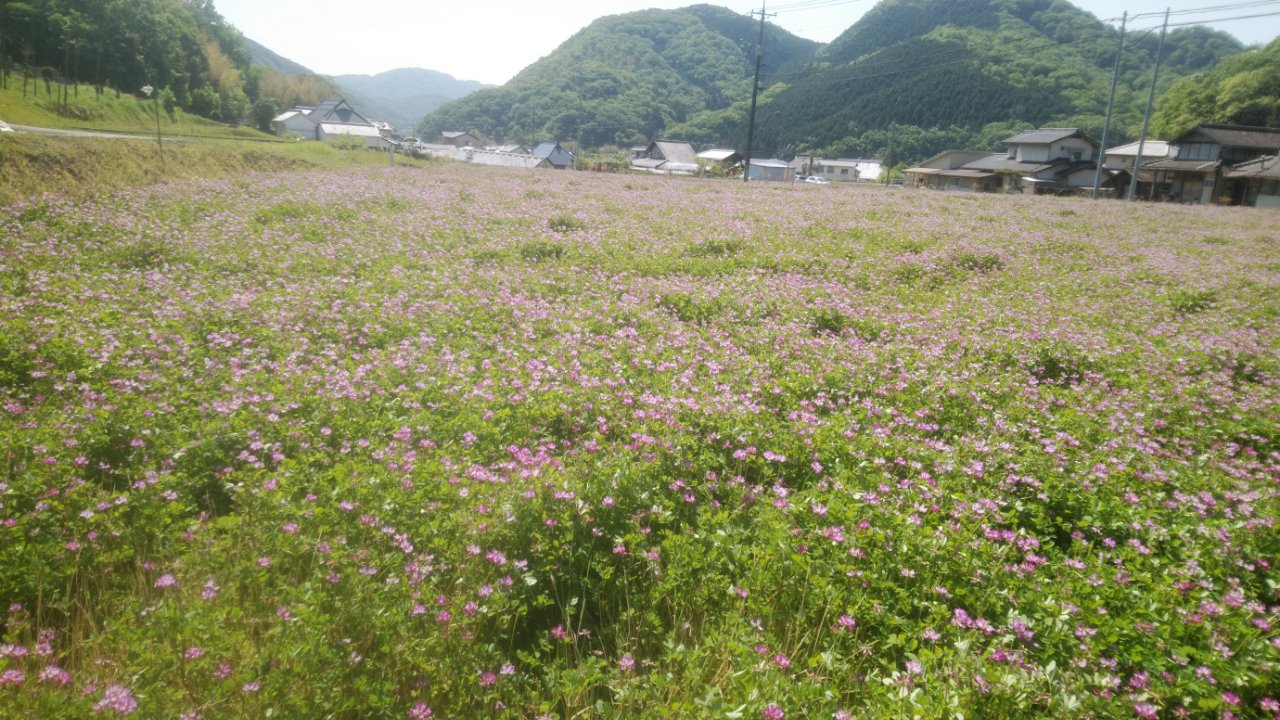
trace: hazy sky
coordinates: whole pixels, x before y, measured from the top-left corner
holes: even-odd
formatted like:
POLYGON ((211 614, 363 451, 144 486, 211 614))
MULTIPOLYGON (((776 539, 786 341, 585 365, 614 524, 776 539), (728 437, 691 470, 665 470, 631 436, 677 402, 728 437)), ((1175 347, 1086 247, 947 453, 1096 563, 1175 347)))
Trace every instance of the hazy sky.
MULTIPOLYGON (((402 67, 421 67, 445 72, 459 79, 501 84, 546 54, 598 17, 655 7, 674 8, 695 4, 696 0, 472 0, 468 2, 426 2, 420 0, 214 0, 218 11, 244 34, 280 54, 324 75, 371 74, 402 67)), ((831 41, 875 4, 875 0, 777 0, 767 5, 773 22, 797 35, 822 42, 831 41)), ((1075 4, 1106 20, 1124 12, 1137 13, 1188 10, 1227 5, 1253 5, 1246 8, 1180 16, 1179 20, 1205 20, 1280 11, 1280 4, 1223 0, 1076 0, 1075 4)), ((1280 15, 1211 24, 1249 43, 1264 43, 1280 35, 1280 15)), ((744 14, 759 6, 758 0, 723 0, 714 3, 744 14)), ((1160 23, 1158 16, 1137 19, 1130 27, 1147 28, 1160 23)))

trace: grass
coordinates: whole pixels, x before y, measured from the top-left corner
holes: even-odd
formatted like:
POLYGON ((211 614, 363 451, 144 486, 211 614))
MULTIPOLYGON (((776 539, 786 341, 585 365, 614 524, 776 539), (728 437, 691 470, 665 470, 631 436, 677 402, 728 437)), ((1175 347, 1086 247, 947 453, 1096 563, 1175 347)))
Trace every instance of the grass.
MULTIPOLYGON (((57 98, 62 88, 51 84, 52 95, 48 94, 43 82, 31 81, 24 95, 22 77, 10 74, 7 87, 0 88, 0 119, 12 124, 61 129, 94 130, 155 136, 155 103, 139 96, 123 93, 117 97, 115 91, 106 89, 99 95, 94 86, 82 84, 68 88, 70 95, 66 112, 59 112, 57 98)), ((217 138, 282 142, 273 136, 249 127, 233 127, 175 109, 172 115, 162 112, 161 131, 166 138, 217 138)))
MULTIPOLYGON (((249 173, 387 166, 387 154, 361 149, 342 149, 318 142, 270 143, 206 138, 181 142, 165 142, 163 158, 153 138, 121 139, 45 137, 22 133, 0 134, 0 206, 7 206, 23 198, 44 193, 77 196, 90 195, 106 190, 120 190, 188 179, 236 177, 249 173)), ((395 164, 422 167, 431 163, 397 156, 395 164)))
MULTIPOLYGON (((1245 208, 1138 205, 1044 197, 978 197, 858 187, 835 193, 804 187, 596 175, 510 172, 485 167, 350 168, 378 155, 308 144, 274 145, 252 167, 336 167, 336 171, 241 173, 253 143, 186 142, 165 167, 208 173, 220 154, 234 180, 173 182, 116 194, 92 192, 115 159, 93 159, 79 197, 21 198, 0 216, 0 717, 100 718, 596 718, 1273 718, 1280 705, 1280 363, 1280 241, 1274 212, 1245 208), (959 210, 1003 219, 999 224, 955 223, 959 210), (1209 231, 1232 252, 1202 252, 1209 231), (1068 211, 1091 221, 1057 227, 1068 211)), ((78 146, 155 161, 145 141, 78 146)))
MULTIPOLYGON (((162 114, 163 157, 156 142, 154 104, 144 99, 108 90, 99 95, 91 84, 72 89, 68 112, 59 112, 56 96, 61 88, 51 85, 51 96, 42 82, 31 81, 24 96, 21 76, 10 76, 6 88, 0 88, 0 119, 12 124, 59 129, 110 132, 138 136, 126 139, 52 137, 20 132, 0 134, 0 207, 39 194, 81 196, 196 178, 238 177, 247 173, 385 166, 388 162, 386 154, 325 143, 289 142, 248 127, 233 127, 176 110, 172 115, 162 114)), ((422 167, 431 163, 398 156, 395 163, 422 167)))

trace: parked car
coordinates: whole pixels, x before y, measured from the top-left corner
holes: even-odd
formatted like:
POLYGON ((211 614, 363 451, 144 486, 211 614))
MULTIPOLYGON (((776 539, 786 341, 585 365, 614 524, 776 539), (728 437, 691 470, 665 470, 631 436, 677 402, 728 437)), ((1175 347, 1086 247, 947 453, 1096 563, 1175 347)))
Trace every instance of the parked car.
POLYGON ((806 176, 797 174, 794 178, 796 182, 804 182, 808 181, 806 176))
POLYGON ((819 176, 809 176, 805 181, 806 183, 815 184, 830 184, 830 182, 827 178, 819 176))

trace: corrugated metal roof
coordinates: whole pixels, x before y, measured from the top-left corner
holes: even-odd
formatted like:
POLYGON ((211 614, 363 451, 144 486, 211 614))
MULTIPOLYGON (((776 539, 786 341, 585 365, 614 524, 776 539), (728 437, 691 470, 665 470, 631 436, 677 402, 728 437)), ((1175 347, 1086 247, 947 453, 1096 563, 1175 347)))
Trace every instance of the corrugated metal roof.
POLYGON ((730 158, 738 154, 736 151, 728 149, 709 149, 697 154, 696 157, 715 162, 721 162, 730 158))
POLYGON ((790 167, 788 163, 775 159, 752 159, 749 165, 765 168, 786 168, 790 167))
POLYGON ((1280 150, 1280 129, 1248 126, 1204 124, 1186 133, 1181 137, 1188 137, 1198 133, 1219 144, 1224 146, 1276 150, 1280 150))
POLYGON ((1004 140, 1004 144, 1049 144, 1069 137, 1078 136, 1088 140, 1077 128, 1041 128, 1041 129, 1026 131, 1020 134, 1004 140))
POLYGON ((301 114, 301 111, 294 109, 296 110, 290 110, 283 113, 272 119, 272 122, 284 122, 292 118, 301 114))
POLYGON ((1114 155, 1128 157, 1136 157, 1139 145, 1143 145, 1142 152, 1143 158, 1153 160, 1172 157, 1177 153, 1177 147, 1168 141, 1156 140, 1149 140, 1144 143, 1135 142, 1114 147, 1106 150, 1105 154, 1109 156, 1114 155))
POLYGON ((319 127, 323 133, 331 135, 347 135, 363 137, 369 137, 382 138, 381 134, 377 128, 371 125, 352 124, 340 123, 320 123, 319 127))
POLYGON ((1233 166, 1223 173, 1224 177, 1235 178, 1280 179, 1280 156, 1265 156, 1260 158, 1233 166))

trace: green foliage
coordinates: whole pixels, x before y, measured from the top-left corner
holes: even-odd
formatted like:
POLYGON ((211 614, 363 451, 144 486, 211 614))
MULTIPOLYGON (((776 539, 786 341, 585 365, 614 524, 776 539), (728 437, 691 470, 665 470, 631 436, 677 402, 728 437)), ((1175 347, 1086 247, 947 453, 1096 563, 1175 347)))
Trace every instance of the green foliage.
POLYGON ((561 214, 553 217, 548 220, 548 227, 552 230, 559 233, 565 233, 583 230, 586 228, 586 223, 581 219, 572 215, 561 214))
MULTIPOLYGON (((765 63, 756 129, 756 151, 786 158, 803 151, 844 157, 893 155, 893 162, 914 163, 947 148, 999 149, 1003 139, 1029 126, 1074 126, 1100 137, 1118 30, 1059 0, 888 0, 877 5, 841 36, 820 51, 770 26, 765 38, 765 63)), ((746 134, 754 37, 747 19, 704 5, 677 11, 648 11, 600 19, 503 87, 484 90, 439 108, 420 124, 421 134, 472 127, 496 138, 527 142, 548 136, 575 139, 584 146, 630 145, 660 136, 741 149, 746 134)), ((1240 44, 1224 32, 1196 27, 1175 29, 1166 40, 1161 89, 1240 50, 1240 44)), ((1155 37, 1130 39, 1121 75, 1113 133, 1118 142, 1137 135, 1156 48, 1155 37)), ((1262 74, 1239 93, 1255 111, 1265 95, 1262 74)))
POLYGON ((519 256, 527 261, 538 262, 557 260, 563 256, 565 249, 563 245, 547 240, 534 240, 523 243, 519 249, 519 256))
MULTIPOLYGON (((447 129, 470 128, 495 138, 529 143, 548 137, 574 140, 584 147, 627 146, 650 139, 701 112, 726 109, 749 98, 756 35, 751 20, 723 8, 701 5, 677 11, 650 10, 602 18, 580 31, 549 56, 527 68, 503 87, 482 90, 445 105, 427 116, 418 127, 419 135, 430 136, 447 129)), ((771 26, 766 34, 769 70, 778 70, 811 54, 817 45, 771 26)))
POLYGON ((203 116, 236 123, 247 111, 244 77, 252 63, 241 34, 218 14, 211 0, 136 0, 131 2, 92 0, 3 0, 0 4, 0 44, 28 65, 44 65, 61 80, 111 86, 122 92, 135 93, 146 84, 172 92, 177 105, 203 116))
POLYGON ((1173 138, 1201 123, 1224 123, 1268 127, 1280 127, 1280 38, 1261 48, 1253 48, 1227 59, 1206 72, 1180 79, 1160 97, 1152 121, 1152 132, 1158 137, 1173 138))

